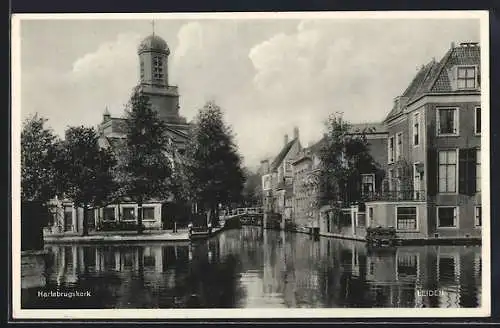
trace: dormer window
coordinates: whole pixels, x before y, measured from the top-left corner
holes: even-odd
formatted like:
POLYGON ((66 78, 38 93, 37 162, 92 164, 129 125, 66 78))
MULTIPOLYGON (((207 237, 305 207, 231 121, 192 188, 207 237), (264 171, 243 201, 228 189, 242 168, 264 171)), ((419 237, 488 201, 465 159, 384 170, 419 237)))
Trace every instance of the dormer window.
POLYGON ((476 66, 461 66, 457 68, 457 88, 460 89, 470 89, 475 88, 477 87, 476 82, 477 74, 477 70, 476 66))

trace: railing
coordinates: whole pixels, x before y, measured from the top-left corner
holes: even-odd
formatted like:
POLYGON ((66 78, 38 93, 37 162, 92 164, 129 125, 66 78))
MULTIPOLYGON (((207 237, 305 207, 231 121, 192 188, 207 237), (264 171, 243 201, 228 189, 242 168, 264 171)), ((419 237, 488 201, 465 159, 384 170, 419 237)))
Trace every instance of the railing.
POLYGON ((390 191, 376 192, 364 193, 362 196, 362 200, 366 202, 367 201, 422 201, 426 200, 426 194, 424 190, 400 190, 396 191, 390 191))
POLYGON ((259 214, 263 214, 263 208, 261 207, 254 207, 250 208, 238 208, 230 210, 224 210, 221 212, 221 216, 234 216, 238 215, 255 214, 253 215, 259 214))

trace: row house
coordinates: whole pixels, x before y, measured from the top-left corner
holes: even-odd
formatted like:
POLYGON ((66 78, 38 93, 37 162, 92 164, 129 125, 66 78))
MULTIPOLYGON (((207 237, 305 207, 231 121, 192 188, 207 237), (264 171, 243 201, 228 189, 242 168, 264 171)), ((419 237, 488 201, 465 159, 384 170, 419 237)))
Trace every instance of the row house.
POLYGON ((388 131, 386 177, 386 187, 382 195, 375 195, 366 202, 367 219, 370 226, 394 226, 400 239, 480 238, 482 221, 481 202, 481 131, 480 46, 476 43, 463 43, 457 46, 453 45, 440 61, 433 60, 422 67, 402 95, 395 98, 394 105, 384 121, 388 131))
POLYGON ((282 222, 291 221, 292 217, 293 181, 293 177, 292 164, 302 148, 299 137, 299 130, 296 126, 294 129, 293 139, 289 140, 288 134, 284 136, 284 140, 283 147, 271 163, 267 160, 262 161, 260 171, 264 174, 262 175, 263 195, 263 204, 266 211, 280 214, 283 220, 282 222))
MULTIPOLYGON (((318 142, 300 151, 293 164, 293 222, 297 230, 307 230, 318 227, 320 234, 329 236, 342 235, 352 235, 354 226, 350 216, 358 218, 358 207, 344 207, 343 211, 335 212, 330 204, 323 204, 322 199, 320 168, 321 164, 320 153, 326 139, 326 135, 318 142)), ((362 134, 367 138, 369 152, 379 167, 384 167, 386 163, 387 132, 384 125, 373 123, 369 124, 352 124, 349 134, 354 136, 362 134)), ((384 175, 383 171, 375 169, 363 173, 358 187, 363 197, 378 193, 382 190, 384 175)), ((360 218, 359 222, 364 228, 364 224, 360 218)), ((365 213, 359 213, 361 217, 365 213)))

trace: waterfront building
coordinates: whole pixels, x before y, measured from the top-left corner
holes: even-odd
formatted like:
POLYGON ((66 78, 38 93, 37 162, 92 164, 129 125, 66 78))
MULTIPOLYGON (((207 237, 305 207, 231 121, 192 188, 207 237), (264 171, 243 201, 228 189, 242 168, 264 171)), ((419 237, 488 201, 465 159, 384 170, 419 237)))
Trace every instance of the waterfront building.
MULTIPOLYGON (((319 228, 321 234, 328 235, 343 234, 348 232, 343 229, 344 226, 351 232, 352 228, 350 219, 344 221, 341 216, 327 219, 326 215, 320 217, 320 212, 330 213, 333 206, 322 198, 321 174, 321 166, 320 153, 327 137, 325 135, 321 140, 308 147, 301 150, 292 163, 293 169, 293 222, 296 229, 300 231, 309 231, 310 228, 319 228)), ((384 125, 377 123, 351 124, 349 135, 355 135, 364 134, 367 140, 369 153, 380 168, 386 165, 386 153, 387 131, 384 125)), ((358 187, 361 191, 361 195, 368 195, 374 192, 379 192, 382 188, 384 176, 383 172, 379 170, 372 170, 361 175, 361 182, 358 187)), ((345 211, 352 211, 349 207, 345 211)))
POLYGON ((403 94, 395 99, 393 107, 384 121, 388 131, 387 156, 387 164, 386 168, 388 188, 382 195, 374 194, 366 204, 368 226, 395 227, 399 238, 406 239, 445 239, 480 238, 482 221, 481 204, 481 172, 480 139, 481 133, 480 46, 476 43, 462 43, 452 46, 440 61, 433 60, 422 67, 403 94))
POLYGON ((293 181, 293 175, 292 164, 302 148, 299 136, 299 129, 295 126, 294 131, 293 139, 289 140, 288 134, 284 136, 284 142, 281 150, 271 163, 267 160, 262 161, 260 170, 265 174, 262 176, 263 184, 263 201, 264 207, 269 211, 280 214, 282 219, 283 224, 287 221, 291 221, 292 217, 293 181))
MULTIPOLYGON (((174 168, 182 159, 188 139, 189 123, 179 114, 179 98, 178 87, 169 84, 168 59, 170 52, 167 42, 154 33, 141 41, 137 49, 138 59, 138 73, 139 77, 138 86, 144 94, 148 96, 152 107, 166 124, 167 133, 171 144, 170 151, 167 155, 174 168)), ((81 232, 83 228, 83 209, 75 207, 70 199, 59 200, 55 199, 52 203, 52 221, 45 230, 45 234, 58 233, 74 233, 81 232)), ((89 229, 95 229, 104 224, 115 223, 136 223, 138 206, 125 197, 116 204, 111 204, 103 208, 89 209, 89 229)), ((126 119, 122 117, 112 117, 106 107, 102 118, 102 122, 98 125, 99 145, 104 148, 109 148, 114 151, 119 149, 126 140, 126 119)), ((176 216, 172 210, 171 199, 161 200, 148 200, 143 205, 143 223, 146 229, 161 229, 172 226, 176 216)))

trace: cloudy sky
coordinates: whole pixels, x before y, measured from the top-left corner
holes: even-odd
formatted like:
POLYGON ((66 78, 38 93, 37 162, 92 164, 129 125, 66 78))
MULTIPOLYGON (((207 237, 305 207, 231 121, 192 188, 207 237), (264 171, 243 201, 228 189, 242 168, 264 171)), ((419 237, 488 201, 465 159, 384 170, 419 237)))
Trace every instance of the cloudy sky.
MULTIPOLYGON (((420 66, 435 58, 440 61, 452 42, 479 41, 479 21, 475 19, 462 20, 412 19, 324 19, 320 20, 278 19, 228 19, 206 20, 156 19, 155 32, 167 41, 171 50, 169 64, 170 84, 178 85, 181 96, 181 114, 190 120, 207 99, 214 99, 224 110, 226 120, 236 133, 236 141, 247 165, 253 166, 265 157, 275 155, 282 145, 284 133, 292 134, 294 125, 299 127, 302 144, 306 146, 323 135, 323 121, 332 113, 341 112, 353 123, 382 120, 391 108, 393 99, 404 90, 420 66)), ((36 112, 49 119, 48 125, 62 136, 67 125, 98 125, 107 105, 113 116, 121 116, 132 88, 138 81, 138 57, 136 51, 138 43, 152 31, 151 20, 22 20, 21 26, 21 118, 36 112)))

